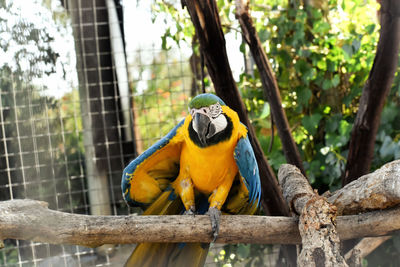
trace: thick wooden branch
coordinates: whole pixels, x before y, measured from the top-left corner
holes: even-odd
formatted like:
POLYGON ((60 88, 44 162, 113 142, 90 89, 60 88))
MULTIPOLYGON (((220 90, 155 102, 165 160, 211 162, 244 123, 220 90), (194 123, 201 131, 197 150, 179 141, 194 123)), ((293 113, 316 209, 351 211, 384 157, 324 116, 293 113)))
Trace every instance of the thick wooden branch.
POLYGON ((282 188, 285 199, 295 212, 300 215, 299 226, 299 230, 302 240, 302 248, 298 258, 298 266, 333 266, 348 266, 340 253, 340 242, 338 234, 336 230, 336 207, 329 203, 326 198, 320 196, 313 191, 307 180, 302 174, 298 168, 292 165, 285 164, 280 167, 278 175, 279 182, 282 188))
MULTIPOLYGON (((347 185, 343 188, 335 192, 328 197, 328 202, 336 206, 338 215, 356 214, 368 211, 393 207, 400 204, 400 159, 386 164, 374 172, 363 176, 347 185)), ((310 186, 300 173, 294 172, 291 178, 298 181, 290 184, 293 188, 286 191, 297 190, 299 197, 291 196, 295 201, 291 203, 292 211, 301 210, 307 201, 312 195, 310 186)), ((352 266, 357 266, 361 261, 360 259, 367 255, 381 243, 388 239, 385 237, 384 238, 368 239, 364 239, 350 252, 346 254, 346 261, 352 266)), ((288 196, 284 194, 287 200, 292 201, 288 196)))
POLYGON ((367 211, 379 209, 383 209, 400 204, 400 159, 386 164, 374 172, 363 176, 356 180, 348 184, 344 187, 334 192, 332 196, 328 197, 328 201, 338 207, 338 215, 354 214, 367 211))
MULTIPOLYGON (((100 216, 72 214, 47 209, 47 203, 33 200, 11 200, 0 203, 0 239, 8 238, 30 240, 41 242, 58 244, 65 243, 94 247, 104 244, 120 244, 150 242, 211 242, 211 226, 209 216, 204 215, 192 216, 184 216, 180 215, 172 216, 100 216)), ((240 216, 222 216, 219 237, 217 242, 226 243, 265 243, 295 243, 299 241, 295 221, 286 217, 240 216)))
POLYGON ((382 236, 380 237, 371 237, 363 238, 353 249, 346 253, 345 258, 346 262, 348 263, 350 267, 362 267, 362 258, 364 258, 368 255, 383 243, 392 237, 388 236, 382 236))
POLYGON ((244 38, 249 47, 259 71, 261 80, 265 94, 271 108, 271 113, 277 126, 278 134, 281 140, 284 154, 288 163, 297 166, 305 176, 305 173, 302 160, 296 144, 293 138, 285 112, 283 108, 280 94, 277 82, 267 57, 252 21, 249 11, 249 0, 236 0, 236 16, 239 20, 244 38))
MULTIPOLYGON (((338 215, 355 214, 362 212, 391 207, 398 205, 400 202, 400 159, 386 164, 374 172, 363 176, 353 181, 342 188, 334 192, 327 200, 338 208, 338 215)), ((360 241, 354 248, 347 252, 345 257, 349 265, 356 266, 361 265, 361 259, 370 253, 377 247, 386 240, 385 238, 373 239, 366 238, 360 241)), ((347 249, 351 248, 357 241, 353 241, 346 245, 347 249)))
POLYGON ((396 0, 385 0, 380 2, 381 4, 380 14, 381 12, 381 25, 380 36, 374 61, 371 71, 363 89, 362 95, 360 99, 359 107, 353 128, 350 141, 349 150, 345 172, 342 178, 343 185, 347 184, 368 172, 373 158, 375 140, 377 131, 379 126, 380 118, 384 103, 392 85, 397 67, 400 42, 400 1, 396 0))
MULTIPOLYGON (((189 216, 96 216, 72 214, 47 209, 47 203, 33 200, 11 200, 0 202, 0 239, 12 239, 29 240, 46 243, 57 244, 73 244, 94 247, 106 244, 125 244, 147 242, 211 242, 211 224, 207 215, 189 216)), ((296 219, 289 217, 249 216, 222 216, 218 243, 254 243, 277 244, 300 244, 300 238, 296 219)), ((370 212, 366 214, 337 217, 337 230, 341 240, 369 236, 379 236, 388 235, 400 229, 400 208, 390 210, 370 212)))

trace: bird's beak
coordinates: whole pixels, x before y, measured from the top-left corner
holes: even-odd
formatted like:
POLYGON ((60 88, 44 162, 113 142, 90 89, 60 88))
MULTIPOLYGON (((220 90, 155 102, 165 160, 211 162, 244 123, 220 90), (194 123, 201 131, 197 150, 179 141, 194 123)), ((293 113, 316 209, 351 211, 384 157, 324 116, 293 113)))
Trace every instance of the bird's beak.
POLYGON ((200 140, 200 141, 203 145, 207 145, 207 141, 206 139, 211 136, 209 136, 210 129, 210 125, 211 121, 208 116, 205 115, 200 113, 195 113, 193 117, 193 128, 196 132, 200 140))

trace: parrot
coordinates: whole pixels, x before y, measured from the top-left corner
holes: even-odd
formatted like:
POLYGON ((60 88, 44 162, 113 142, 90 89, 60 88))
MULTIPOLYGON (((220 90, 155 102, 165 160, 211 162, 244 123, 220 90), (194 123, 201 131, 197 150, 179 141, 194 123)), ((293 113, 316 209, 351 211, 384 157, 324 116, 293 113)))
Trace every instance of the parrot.
MULTIPOLYGON (((214 94, 208 93, 196 95, 189 103, 189 114, 165 136, 128 164, 123 171, 122 178, 122 195, 129 206, 139 207, 143 208, 143 215, 185 215, 208 214, 210 218, 213 243, 217 237, 219 230, 219 221, 221 214, 253 214, 258 211, 261 195, 260 178, 256 159, 247 132, 246 126, 240 122, 238 114, 226 105, 223 100, 214 94)), ((210 243, 142 243, 137 245, 125 266, 179 266, 204 266, 210 243)))

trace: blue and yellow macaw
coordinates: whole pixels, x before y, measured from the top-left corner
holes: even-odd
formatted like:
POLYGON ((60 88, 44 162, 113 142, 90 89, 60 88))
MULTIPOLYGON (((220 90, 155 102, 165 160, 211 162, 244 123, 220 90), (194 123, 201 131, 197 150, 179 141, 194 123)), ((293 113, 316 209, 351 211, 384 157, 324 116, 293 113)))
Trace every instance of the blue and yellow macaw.
MULTIPOLYGON (((214 241, 218 234, 220 212, 231 214, 253 214, 259 205, 261 190, 257 163, 247 135, 247 129, 239 120, 237 113, 231 109, 218 97, 212 94, 202 94, 193 98, 189 104, 189 114, 163 138, 134 160, 125 168, 122 179, 122 192, 127 203, 132 206, 140 206, 145 208, 143 215, 201 214, 209 214, 211 222, 214 241)), ((208 252, 208 244, 187 243, 181 244, 144 243, 138 245, 128 260, 125 266, 203 266, 208 252)))

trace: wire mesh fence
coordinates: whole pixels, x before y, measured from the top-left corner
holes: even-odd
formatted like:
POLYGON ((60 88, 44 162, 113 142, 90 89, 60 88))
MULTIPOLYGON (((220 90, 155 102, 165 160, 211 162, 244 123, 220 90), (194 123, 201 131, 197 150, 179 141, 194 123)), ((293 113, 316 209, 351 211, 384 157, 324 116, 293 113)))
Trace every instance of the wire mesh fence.
MULTIPOLYGON (((6 16, 0 22, 0 44, 3 56, 7 54, 7 60, 0 60, 0 201, 27 198, 46 201, 51 209, 72 213, 106 215, 124 215, 137 211, 127 207, 123 200, 120 185, 122 171, 127 163, 164 135, 186 115, 188 98, 193 94, 193 76, 189 64, 190 50, 176 47, 167 50, 161 49, 157 33, 150 37, 138 34, 131 28, 149 28, 148 35, 152 35, 151 9, 147 1, 126 2, 99 0, 32 1, 0 1, 0 12, 6 16), (136 22, 132 20, 131 13, 142 14, 136 22)), ((96 249, 70 245, 54 245, 18 240, 4 240, 5 248, 0 251, 0 266, 122 266, 134 245, 106 246, 96 249)), ((207 262, 212 265, 213 256, 207 262)), ((213 253, 218 254, 218 247, 213 253)))
MULTIPOLYGON (((128 48, 114 43, 129 40, 123 37, 123 10, 118 1, 112 1, 113 7, 106 1, 41 1, 29 4, 32 9, 39 8, 37 12, 24 8, 22 1, 2 2, 1 11, 8 14, 8 19, 2 22, 1 33, 3 37, 9 33, 14 52, 5 48, 4 37, 1 44, 4 54, 8 53, 11 61, 2 63, 0 81, 1 85, 0 102, 0 200, 28 198, 49 202, 49 209, 84 214, 122 215, 131 212, 122 199, 120 184, 122 170, 127 163, 168 131, 185 113, 189 90, 191 74, 187 73, 188 59, 179 49, 163 50, 154 44, 144 48, 137 42, 128 48), (51 32, 56 30, 63 27, 64 36, 53 36, 51 32), (69 57, 62 58, 63 49, 69 51, 69 57), (47 20, 50 30, 43 27, 43 20, 47 20), (57 83, 67 84, 61 90, 57 83), (61 68, 56 68, 60 62, 66 64, 61 68), (117 35, 113 24, 117 24, 117 35), (32 49, 32 43, 38 47, 32 49), (20 59, 26 62, 21 65, 20 59)), ((42 244, 28 241, 5 240, 5 248, 0 251, 0 266, 121 266, 132 250, 133 246, 107 246, 101 249, 92 249, 76 246, 42 244)), ((144 9, 148 8, 137 5, 132 8, 144 9)))

